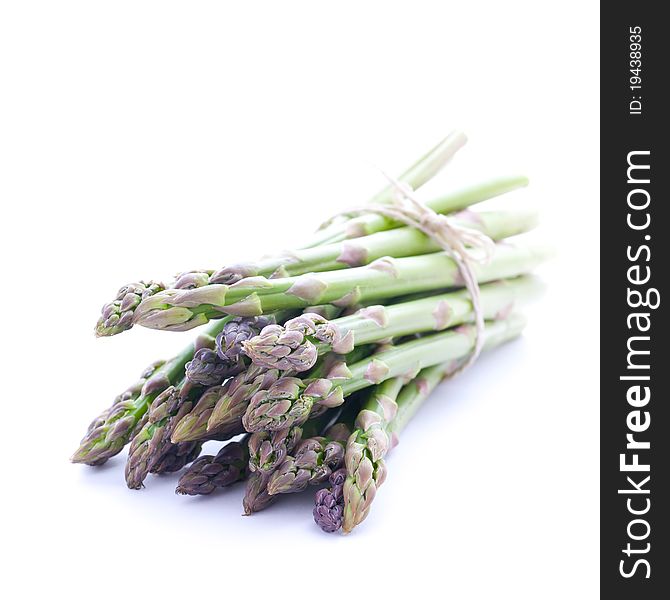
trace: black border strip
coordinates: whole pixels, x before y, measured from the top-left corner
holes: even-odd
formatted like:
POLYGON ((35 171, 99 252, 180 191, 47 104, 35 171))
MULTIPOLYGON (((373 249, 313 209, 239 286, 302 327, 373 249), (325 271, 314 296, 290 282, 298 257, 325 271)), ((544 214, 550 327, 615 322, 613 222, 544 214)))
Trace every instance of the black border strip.
POLYGON ((668 113, 670 105, 664 91, 670 82, 668 30, 661 13, 662 2, 641 1, 625 3, 601 3, 601 440, 601 598, 657 599, 670 597, 670 555, 668 544, 670 449, 669 386, 670 352, 664 338, 670 339, 670 332, 664 302, 670 302, 666 286, 670 269, 668 204, 670 200, 667 182, 670 166, 667 148, 668 113), (634 306, 641 300, 653 306, 660 297, 660 307, 634 306))

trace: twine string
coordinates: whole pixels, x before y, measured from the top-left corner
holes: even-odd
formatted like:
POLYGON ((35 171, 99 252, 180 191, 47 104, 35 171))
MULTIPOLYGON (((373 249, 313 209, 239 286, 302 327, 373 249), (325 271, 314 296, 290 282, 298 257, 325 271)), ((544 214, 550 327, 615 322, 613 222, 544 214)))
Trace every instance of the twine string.
POLYGON ((448 375, 452 377, 465 370, 476 361, 483 347, 485 326, 479 286, 473 267, 478 264, 487 264, 491 260, 495 247, 493 240, 482 232, 462 226, 442 214, 437 213, 417 198, 410 186, 395 179, 382 171, 384 176, 395 190, 394 200, 387 204, 370 205, 341 213, 333 218, 331 222, 339 216, 353 217, 365 214, 376 214, 403 223, 420 231, 429 237, 455 261, 464 284, 471 298, 475 324, 475 344, 467 359, 456 370, 448 375))

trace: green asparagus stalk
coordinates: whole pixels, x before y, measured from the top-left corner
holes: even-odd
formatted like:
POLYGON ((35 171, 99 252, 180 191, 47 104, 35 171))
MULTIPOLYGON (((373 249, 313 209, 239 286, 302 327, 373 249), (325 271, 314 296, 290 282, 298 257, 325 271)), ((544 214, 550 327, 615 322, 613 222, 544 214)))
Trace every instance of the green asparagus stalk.
MULTIPOLYGON (((482 184, 466 187, 450 194, 426 201, 426 205, 438 214, 446 214, 464 209, 475 204, 528 185, 528 179, 524 176, 494 178, 482 184)), ((349 239, 371 235, 379 232, 402 227, 403 224, 386 217, 370 214, 351 218, 342 229, 328 236, 324 235, 320 239, 322 243, 332 244, 349 239)))
MULTIPOLYGON (((246 431, 273 430, 304 422, 316 406, 317 410, 341 405, 346 397, 357 391, 395 377, 405 377, 410 379, 422 368, 466 357, 473 349, 476 338, 476 327, 472 325, 463 325, 456 329, 412 340, 378 353, 338 371, 336 377, 330 374, 326 378, 304 379, 293 377, 282 377, 267 390, 257 392, 251 399, 242 421, 246 431)), ((486 323, 484 348, 495 346, 520 335, 526 321, 519 315, 513 314, 503 319, 486 323)))
MULTIPOLYGON (((265 258, 254 263, 231 265, 217 271, 209 279, 208 284, 234 284, 244 278, 255 276, 276 277, 291 277, 313 272, 336 270, 365 265, 385 256, 399 257, 413 256, 435 252, 442 250, 432 239, 416 229, 406 226, 382 231, 347 241, 342 241, 265 258)), ((495 211, 476 213, 467 210, 452 216, 456 224, 478 230, 495 240, 499 240, 529 231, 537 225, 537 213, 533 210, 515 210, 511 211, 495 211)), ((456 197, 471 201, 478 197, 474 192, 456 197)), ((477 186, 484 191, 488 191, 488 186, 477 186)), ((458 208, 454 203, 447 208, 458 208)))
MULTIPOLYGON (((150 328, 183 331, 221 317, 226 313, 253 316, 288 308, 301 308, 317 303, 332 303, 340 306, 401 296, 418 292, 428 292, 462 285, 461 274, 455 261, 444 252, 397 259, 383 258, 363 267, 304 275, 293 278, 266 279, 261 277, 245 279, 231 286, 212 285, 190 290, 167 290, 144 300, 135 311, 136 323, 150 328)), ((482 283, 498 279, 517 276, 531 270, 549 256, 549 250, 538 246, 519 247, 506 244, 497 246, 493 259, 486 265, 477 264, 474 268, 478 281, 482 283)))
POLYGON ((210 342, 221 330, 225 324, 225 320, 211 324, 204 334, 199 336, 175 357, 158 368, 144 382, 139 393, 132 393, 121 401, 116 402, 104 417, 97 419, 82 440, 79 447, 71 458, 72 463, 98 464, 119 453, 138 430, 138 426, 151 404, 160 393, 183 378, 185 373, 185 367, 197 349, 210 342))
MULTIPOLYGON (((463 289, 455 292, 427 297, 386 307, 380 305, 365 307, 354 314, 329 321, 315 314, 306 313, 288 321, 283 326, 275 324, 267 325, 260 334, 243 343, 245 353, 256 365, 287 371, 302 372, 312 367, 318 357, 330 352, 348 353, 357 345, 379 343, 385 339, 433 331, 440 331, 462 323, 474 321, 472 301, 467 290, 463 289)), ((519 302, 533 297, 541 287, 537 280, 528 275, 512 279, 483 284, 480 289, 480 305, 485 319, 493 319, 509 311, 519 302)))
POLYGON ((403 387, 403 381, 399 379, 389 380, 378 386, 377 392, 359 414, 356 420, 356 429, 349 438, 346 448, 345 465, 348 473, 343 488, 344 506, 342 528, 346 534, 366 518, 378 487, 384 482, 386 475, 384 459, 389 450, 397 444, 398 435, 410 420, 423 402, 445 376, 457 366, 449 362, 423 369, 417 378, 403 387))

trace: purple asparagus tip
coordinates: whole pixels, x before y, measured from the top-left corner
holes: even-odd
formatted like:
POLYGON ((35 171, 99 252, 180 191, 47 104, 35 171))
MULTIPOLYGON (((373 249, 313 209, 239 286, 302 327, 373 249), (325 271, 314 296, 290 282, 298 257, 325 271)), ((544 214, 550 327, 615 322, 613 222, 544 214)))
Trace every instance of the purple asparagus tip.
POLYGON ((245 478, 247 474, 247 467, 248 457, 247 444, 243 442, 231 442, 222 448, 216 456, 206 455, 197 459, 180 478, 175 493, 182 495, 207 495, 220 488, 227 487, 245 478))
POLYGON ((142 300, 164 290, 166 285, 151 281, 147 282, 141 281, 123 286, 117 293, 116 298, 111 302, 103 306, 101 315, 97 323, 95 332, 97 337, 103 337, 115 335, 131 328, 133 324, 132 319, 135 310, 142 300))
POLYGON ((262 329, 275 322, 273 316, 261 316, 259 317, 239 317, 232 320, 225 325, 223 329, 218 335, 216 339, 216 349, 219 356, 222 360, 226 360, 233 362, 238 360, 242 352, 242 344, 260 333, 262 329))
POLYGON ((346 469, 343 468, 333 472, 329 479, 330 487, 318 490, 315 497, 315 506, 313 510, 313 516, 316 523, 324 532, 333 533, 339 530, 342 525, 344 510, 344 504, 343 487, 346 476, 346 469))
POLYGON ((272 317, 246 317, 234 319, 226 324, 215 340, 215 349, 201 348, 196 351, 192 359, 186 366, 186 377, 193 383, 209 387, 221 384, 224 380, 241 372, 246 366, 246 362, 242 353, 242 343, 258 334, 261 329, 272 322, 272 317))
POLYGON ((256 364, 270 368, 276 368, 283 371, 293 371, 302 372, 310 369, 315 363, 318 357, 318 350, 306 336, 313 335, 319 325, 328 324, 327 320, 315 313, 306 313, 288 321, 284 325, 272 324, 262 329, 258 335, 244 342, 244 351, 252 360, 256 364))
POLYGON ((239 371, 236 363, 234 364, 227 360, 221 360, 216 351, 206 348, 201 348, 195 352, 192 360, 186 366, 186 376, 189 381, 193 383, 209 387, 221 384, 227 378, 239 371))
POLYGON ((247 483, 243 500, 244 516, 248 516, 256 512, 258 512, 266 508, 276 501, 277 497, 269 494, 267 487, 271 475, 257 471, 250 474, 247 483))

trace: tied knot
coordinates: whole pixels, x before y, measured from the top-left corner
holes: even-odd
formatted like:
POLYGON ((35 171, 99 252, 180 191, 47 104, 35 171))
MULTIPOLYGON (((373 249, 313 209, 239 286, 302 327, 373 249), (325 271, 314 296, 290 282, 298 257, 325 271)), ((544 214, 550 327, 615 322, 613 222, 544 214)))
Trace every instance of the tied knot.
POLYGON ((449 223, 445 216, 432 212, 421 214, 420 224, 425 228, 429 230, 434 234, 438 234, 448 227, 449 227, 449 223))
MULTIPOLYGON (((436 212, 415 197, 413 189, 407 184, 396 180, 388 175, 383 173, 395 189, 395 195, 389 206, 383 209, 389 217, 413 227, 421 231, 432 239, 444 250, 454 258, 478 264, 487 264, 491 259, 496 245, 488 236, 481 232, 461 225, 444 215, 436 212)), ((373 211, 378 211, 376 206, 373 211)))

